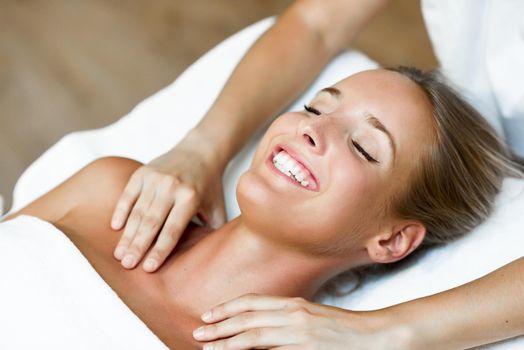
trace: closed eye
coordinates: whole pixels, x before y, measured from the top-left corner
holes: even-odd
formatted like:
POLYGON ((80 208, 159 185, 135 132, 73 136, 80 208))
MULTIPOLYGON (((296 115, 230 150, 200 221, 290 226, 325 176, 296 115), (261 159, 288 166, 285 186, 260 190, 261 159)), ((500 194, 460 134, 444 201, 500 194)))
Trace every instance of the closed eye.
POLYGON ((320 115, 321 113, 320 111, 310 106, 306 105, 304 105, 304 109, 308 112, 312 113, 316 115, 320 115))
POLYGON ((379 163, 379 162, 368 154, 358 143, 353 140, 352 139, 352 143, 355 148, 365 157, 367 161, 374 163, 379 163))

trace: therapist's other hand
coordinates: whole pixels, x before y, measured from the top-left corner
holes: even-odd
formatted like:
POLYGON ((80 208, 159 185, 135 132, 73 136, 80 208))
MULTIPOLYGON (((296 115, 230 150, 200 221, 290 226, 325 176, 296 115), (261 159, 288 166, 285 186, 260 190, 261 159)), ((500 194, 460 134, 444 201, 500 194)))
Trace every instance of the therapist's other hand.
POLYGON ((135 268, 158 235, 157 240, 144 261, 143 267, 146 272, 155 272, 172 251, 191 219, 196 215, 213 228, 221 227, 226 221, 222 184, 222 175, 224 168, 218 161, 213 148, 195 132, 191 132, 170 151, 138 169, 131 177, 116 205, 112 218, 111 227, 115 230, 120 230, 125 226, 122 236, 114 252, 115 256, 125 268, 135 268))
POLYGON ((286 350, 328 349, 332 350, 363 349, 409 349, 408 343, 411 333, 406 327, 386 321, 392 318, 385 317, 386 311, 376 311, 356 312, 320 304, 313 303, 301 298, 292 298, 247 294, 215 307, 201 317, 206 324, 193 332, 195 339, 206 343, 203 349, 222 350, 234 350, 275 348, 286 350))

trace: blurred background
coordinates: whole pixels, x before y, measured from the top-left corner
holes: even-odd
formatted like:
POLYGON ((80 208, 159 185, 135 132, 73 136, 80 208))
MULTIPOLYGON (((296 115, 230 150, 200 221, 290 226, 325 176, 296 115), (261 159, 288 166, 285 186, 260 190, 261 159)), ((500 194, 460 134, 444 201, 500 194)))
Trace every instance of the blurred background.
MULTIPOLYGON (((16 0, 0 0, 0 192, 5 200, 4 209, 9 208, 14 184, 24 169, 43 152, 68 132, 101 127, 115 121, 127 113, 140 101, 171 82, 197 58, 232 34, 262 18, 280 13, 291 4, 290 0, 16 0)), ((425 69, 434 68, 436 64, 422 19, 418 0, 396 0, 359 35, 353 46, 384 65, 414 65, 425 69)))

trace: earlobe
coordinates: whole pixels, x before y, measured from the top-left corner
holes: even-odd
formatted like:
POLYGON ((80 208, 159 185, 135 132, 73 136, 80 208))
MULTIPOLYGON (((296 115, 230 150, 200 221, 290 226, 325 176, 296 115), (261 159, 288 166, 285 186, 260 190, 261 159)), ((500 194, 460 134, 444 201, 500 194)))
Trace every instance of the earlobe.
POLYGON ((380 263, 391 263, 402 259, 415 250, 422 242, 425 236, 426 230, 423 224, 416 222, 412 222, 407 224, 393 228, 390 232, 373 237, 368 243, 367 248, 369 257, 373 262, 380 263))

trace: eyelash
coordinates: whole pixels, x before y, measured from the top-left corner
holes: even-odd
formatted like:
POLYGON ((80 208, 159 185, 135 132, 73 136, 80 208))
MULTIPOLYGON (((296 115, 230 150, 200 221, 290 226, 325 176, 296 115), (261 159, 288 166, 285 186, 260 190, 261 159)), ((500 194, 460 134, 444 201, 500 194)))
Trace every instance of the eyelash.
POLYGON ((372 157, 356 142, 352 140, 352 143, 357 150, 365 157, 367 161, 374 163, 379 163, 377 160, 372 157))
POLYGON ((321 113, 320 111, 310 106, 306 105, 304 105, 304 109, 308 112, 312 113, 316 115, 320 115, 321 113))
MULTIPOLYGON (((368 162, 376 163, 380 163, 379 162, 368 154, 358 143, 353 140, 351 140, 353 145, 357 150, 360 153, 365 157, 368 162)), ((320 111, 310 106, 306 105, 304 105, 304 109, 308 112, 312 113, 316 115, 320 115, 321 113, 320 111)))

